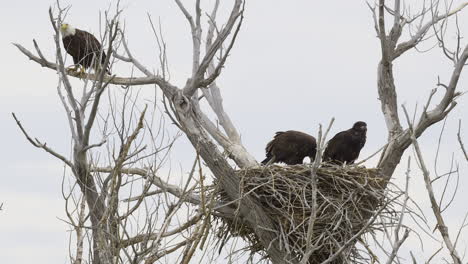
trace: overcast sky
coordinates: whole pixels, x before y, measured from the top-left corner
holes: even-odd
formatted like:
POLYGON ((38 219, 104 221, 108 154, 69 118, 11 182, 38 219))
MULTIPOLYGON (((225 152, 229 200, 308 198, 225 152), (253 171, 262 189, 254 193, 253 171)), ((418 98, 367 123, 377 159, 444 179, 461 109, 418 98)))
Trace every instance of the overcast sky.
MULTIPOLYGON (((331 134, 350 128, 355 121, 362 120, 368 123, 368 140, 360 157, 370 155, 386 142, 386 130, 377 98, 376 75, 380 52, 371 14, 365 1, 304 1, 253 0, 247 3, 244 23, 237 42, 219 80, 226 109, 241 132, 243 141, 248 150, 259 160, 264 159, 264 147, 276 131, 295 129, 316 135, 319 122, 326 125, 333 116, 336 120, 331 134)), ((2 1, 0 11, 0 75, 2 79, 0 102, 0 122, 2 126, 0 201, 4 203, 0 216, 0 263, 67 263, 68 228, 59 218, 64 219, 64 204, 61 194, 62 165, 50 156, 28 144, 9 114, 15 112, 32 135, 48 143, 62 153, 69 153, 70 143, 66 118, 56 93, 57 79, 55 72, 41 67, 24 57, 11 43, 16 42, 32 50, 32 39, 36 39, 47 57, 54 61, 54 42, 47 11, 53 1, 42 0, 38 1, 2 1)), ((191 42, 187 23, 172 0, 138 1, 127 0, 122 18, 125 23, 130 46, 141 61, 151 68, 157 69, 157 52, 147 15, 160 20, 167 44, 172 83, 183 85, 191 70, 191 42)), ((440 75, 441 81, 448 81, 453 66, 436 48, 426 53, 410 52, 397 60, 394 68, 400 104, 406 104, 409 109, 423 105, 440 75)), ((460 192, 451 209, 445 213, 452 232, 459 227, 467 210, 467 162, 462 160, 455 137, 459 118, 465 121, 463 136, 468 145, 468 115, 466 97, 461 97, 457 106, 448 119, 440 153, 441 171, 447 170, 452 153, 460 163, 460 192)), ((73 4, 66 21, 75 27, 99 34, 99 12, 108 8, 110 1, 82 0, 63 2, 73 4)), ((419 170, 413 165, 411 193, 421 203, 430 223, 434 223, 419 170)), ((441 123, 430 128, 420 140, 428 162, 432 167, 441 123)), ((410 249, 422 260, 427 259, 440 243, 428 240, 423 251, 418 246, 418 239, 414 235, 402 250, 407 254, 410 249)), ((192 158, 183 150, 191 149, 187 140, 181 139, 171 162, 185 164, 192 158)), ((468 36, 468 10, 459 17, 462 35, 468 36)), ((465 69, 459 85, 459 91, 466 91, 468 86, 468 73, 465 69)), ((401 165, 394 177, 396 183, 403 184, 405 163, 401 165)), ((464 253, 468 232, 463 232, 459 250, 464 253)), ((142 87, 143 94, 151 97, 153 87, 142 87)), ((430 40, 420 48, 427 49, 435 44, 430 40)), ((365 164, 369 167, 375 166, 375 159, 365 164)), ((118 75, 124 64, 112 71, 118 75)), ((446 36, 453 39, 454 34, 450 33, 446 36)))

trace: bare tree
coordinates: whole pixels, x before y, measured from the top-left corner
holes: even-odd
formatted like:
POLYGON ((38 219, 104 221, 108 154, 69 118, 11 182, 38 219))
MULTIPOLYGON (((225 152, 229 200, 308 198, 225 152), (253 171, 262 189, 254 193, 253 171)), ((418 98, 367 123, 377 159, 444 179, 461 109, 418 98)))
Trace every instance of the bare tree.
MULTIPOLYGON (((219 21, 217 14, 221 4, 219 0, 215 1, 209 14, 204 14, 200 0, 195 1, 193 14, 180 0, 174 0, 191 30, 192 46, 192 70, 184 87, 178 87, 169 81, 165 42, 160 30, 150 21, 159 49, 159 70, 157 74, 141 63, 128 44, 123 30, 119 26, 119 17, 122 11, 117 3, 114 15, 106 11, 105 32, 101 41, 107 54, 106 66, 114 60, 120 60, 139 70, 143 77, 107 76, 104 71, 88 72, 83 76, 66 70, 60 42, 59 28, 67 11, 57 3, 57 12, 49 11, 54 33, 56 60, 52 62, 45 58, 34 40, 37 56, 19 44, 15 44, 24 55, 42 66, 57 71, 59 78, 57 91, 67 115, 73 146, 71 157, 56 152, 53 148, 30 136, 17 117, 13 115, 20 129, 32 145, 63 161, 73 176, 68 192, 64 192, 65 203, 72 206, 66 213, 75 232, 76 252, 71 254, 73 263, 83 263, 86 255, 94 263, 154 263, 174 253, 178 262, 187 263, 192 259, 197 248, 203 248, 208 237, 214 235, 213 218, 222 219, 235 226, 244 226, 258 242, 259 249, 249 249, 255 252, 264 252, 263 256, 273 263, 312 263, 324 240, 317 233, 321 224, 328 225, 322 213, 331 208, 341 208, 343 201, 331 201, 321 187, 325 183, 318 180, 331 170, 319 169, 320 159, 304 172, 311 177, 293 181, 286 177, 281 182, 284 188, 307 186, 301 205, 313 201, 306 209, 307 216, 298 226, 293 216, 287 218, 291 232, 275 218, 261 200, 261 190, 246 180, 239 171, 252 175, 250 181, 258 180, 259 186, 274 186, 279 183, 272 177, 255 178, 266 173, 243 145, 239 134, 225 110, 217 80, 235 43, 243 22, 244 0, 232 0, 226 21, 219 21), (156 105, 148 118, 148 107, 142 109, 136 106, 137 96, 131 93, 132 86, 155 85, 163 92, 163 106, 168 118, 189 139, 197 155, 187 179, 179 185, 170 184, 159 176, 161 166, 175 139, 159 140, 165 128, 152 122, 157 109, 156 105), (79 77, 84 81, 81 96, 74 91, 70 77, 79 77), (116 92, 110 90, 111 85, 125 86, 120 104, 112 99, 116 92), (200 106, 200 100, 205 100, 219 123, 219 127, 200 106), (209 186, 201 159, 213 176, 217 185, 209 186), (294 239, 288 235, 300 227, 304 229, 304 237, 294 239), (92 143, 95 127, 100 126, 101 138, 97 143, 92 143), (109 93, 108 106, 103 103, 105 92, 109 93), (90 254, 83 253, 86 248, 92 249, 90 254), (309 198, 308 189, 313 191, 309 198)), ((438 228, 454 262, 461 263, 461 259, 444 223, 440 206, 435 200, 429 173, 426 169, 417 139, 432 125, 444 119, 456 105, 458 80, 468 58, 468 46, 462 47, 459 36, 454 50, 450 50, 444 36, 449 18, 456 16, 468 3, 451 10, 439 11, 439 1, 427 1, 418 14, 409 14, 400 0, 391 1, 380 0, 374 5, 369 4, 374 16, 375 28, 380 41, 382 55, 378 65, 378 90, 381 108, 388 130, 388 141, 383 150, 376 171, 364 170, 363 174, 380 175, 373 183, 347 178, 363 168, 333 168, 331 174, 340 175, 341 180, 333 180, 335 187, 341 184, 346 185, 350 197, 367 197, 366 204, 373 210, 362 211, 364 204, 352 202, 346 210, 334 210, 332 228, 339 236, 324 234, 330 238, 330 248, 320 261, 324 263, 344 263, 358 241, 374 260, 375 255, 362 236, 373 229, 378 218, 381 226, 391 222, 395 236, 384 235, 391 243, 387 264, 398 260, 397 253, 411 232, 403 224, 403 216, 410 211, 408 204, 409 164, 406 189, 396 192, 389 189, 390 180, 406 149, 414 145, 437 220, 438 228), (407 129, 400 123, 397 92, 393 72, 393 62, 408 51, 416 49, 432 33, 445 55, 453 62, 454 68, 448 83, 438 82, 436 86, 446 88, 442 99, 435 103, 432 99, 437 90, 432 90, 418 120, 409 120, 407 129), (390 219, 384 219, 384 212, 402 196, 399 213, 390 219), (345 214, 348 209, 359 215, 359 224, 345 214), (345 235, 339 227, 344 224, 350 228, 345 235), (408 40, 401 41, 402 36, 410 35, 408 40)), ((319 157, 326 141, 326 134, 319 137, 319 157)), ((288 201, 283 206, 294 208, 295 204, 288 201)), ((276 189, 275 197, 282 197, 281 190, 276 189)), ((269 173, 277 175, 273 168, 269 173)))

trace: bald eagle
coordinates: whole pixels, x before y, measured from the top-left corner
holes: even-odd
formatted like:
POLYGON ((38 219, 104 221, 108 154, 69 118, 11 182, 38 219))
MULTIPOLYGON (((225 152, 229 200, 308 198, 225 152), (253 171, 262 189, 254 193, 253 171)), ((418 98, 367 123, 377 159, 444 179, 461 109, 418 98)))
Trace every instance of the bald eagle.
MULTIPOLYGON (((88 32, 83 30, 77 29, 68 24, 65 23, 61 25, 60 30, 62 35, 62 39, 65 50, 73 57, 73 61, 75 65, 75 70, 77 69, 79 64, 83 67, 82 72, 87 68, 92 67, 96 72, 102 69, 104 65, 106 59, 106 55, 102 48, 101 43, 97 40, 95 36, 88 32)), ((105 73, 110 74, 109 68, 107 68, 105 73)))
POLYGON ((284 132, 277 132, 272 141, 269 142, 266 147, 266 159, 262 161, 263 165, 272 163, 277 162, 283 162, 289 165, 302 164, 303 160, 306 156, 310 157, 311 161, 315 160, 316 149, 317 145, 314 137, 302 132, 291 130, 284 132))
POLYGON ((323 161, 328 162, 341 164, 346 162, 347 164, 351 164, 355 162, 359 155, 360 151, 365 144, 366 140, 367 124, 361 121, 359 121, 354 124, 352 128, 338 133, 329 141, 323 155, 323 161))

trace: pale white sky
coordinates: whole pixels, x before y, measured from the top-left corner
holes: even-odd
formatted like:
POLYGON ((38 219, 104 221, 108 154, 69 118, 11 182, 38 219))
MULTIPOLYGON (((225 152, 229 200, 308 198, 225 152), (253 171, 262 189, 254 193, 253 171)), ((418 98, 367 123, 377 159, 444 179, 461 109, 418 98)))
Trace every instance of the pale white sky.
MULTIPOLYGON (((264 147, 276 131, 293 129, 315 134, 319 123, 327 124, 331 117, 336 119, 332 134, 350 127, 354 121, 363 120, 368 123, 368 141, 360 157, 370 155, 386 141, 386 135, 376 91, 376 66, 379 60, 379 43, 375 33, 371 14, 365 1, 296 1, 256 0, 247 2, 244 25, 220 80, 226 109, 239 129, 247 149, 259 160, 264 159, 264 147)), ((4 202, 4 209, 0 213, 0 263, 67 263, 68 227, 58 218, 64 218, 64 204, 61 193, 62 166, 57 160, 28 144, 16 126, 9 113, 15 112, 31 134, 63 153, 69 153, 70 148, 68 127, 56 91, 56 74, 26 59, 11 43, 15 42, 32 49, 32 38, 36 39, 47 57, 53 60, 54 45, 47 11, 53 1, 42 0, 38 1, 3 1, 0 10, 0 75, 2 79, 0 102, 0 118, 3 142, 0 157, 2 172, 0 188, 0 202, 4 202)), ((141 61, 152 68, 157 68, 157 51, 146 13, 156 19, 160 18, 167 44, 172 80, 177 85, 183 85, 191 69, 191 42, 186 21, 172 0, 142 1, 126 0, 123 16, 131 48, 141 61)), ((448 80, 452 66, 437 48, 427 53, 410 52, 395 62, 395 73, 400 105, 404 103, 411 109, 424 104, 429 93, 435 86, 439 75, 442 81, 448 80)), ((462 160, 455 138, 459 118, 465 120, 464 138, 468 145, 468 116, 466 98, 462 97, 447 122, 440 155, 442 172, 446 170, 453 152, 460 163, 460 192, 456 201, 445 214, 452 231, 459 227, 467 210, 467 162, 462 160)), ((98 34, 99 11, 108 8, 109 1, 67 1, 73 5, 66 22, 88 31, 98 34)), ((411 193, 420 203, 430 221, 434 223, 424 189, 422 177, 413 165, 411 193)), ((430 129, 420 140, 428 163, 432 165, 441 124, 430 129)), ((410 249, 423 261, 440 245, 428 239, 423 251, 417 246, 418 239, 413 235, 402 250, 407 254, 410 249)), ((186 164, 192 157, 187 152, 189 142, 182 138, 172 156, 172 163, 186 164)), ((459 17, 462 35, 468 36, 468 10, 459 17)), ((458 91, 467 91, 468 72, 464 70, 458 91)), ((394 177, 397 184, 402 184, 404 177, 402 173, 407 164, 403 164, 394 177)), ((468 232, 464 232, 458 249, 463 253, 468 232)), ((151 98, 153 89, 142 87, 143 94, 151 98)), ((117 65, 113 73, 125 72, 125 65, 117 65)), ((434 43, 430 41, 422 46, 429 49, 434 43)), ((373 166, 375 161, 369 161, 366 166, 373 166)))

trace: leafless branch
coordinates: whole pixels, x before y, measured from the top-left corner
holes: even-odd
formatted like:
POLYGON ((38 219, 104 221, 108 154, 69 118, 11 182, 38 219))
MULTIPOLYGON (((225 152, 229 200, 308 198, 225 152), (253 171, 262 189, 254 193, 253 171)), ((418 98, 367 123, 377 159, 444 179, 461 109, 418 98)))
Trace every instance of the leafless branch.
POLYGON ((411 49, 420 43, 420 42, 426 34, 430 28, 441 21, 450 17, 458 13, 464 9, 468 4, 468 3, 463 3, 458 7, 442 15, 433 17, 432 19, 423 26, 414 34, 410 40, 400 43, 396 48, 394 58, 396 58, 400 56, 405 52, 411 49))
POLYGON ((174 229, 167 231, 163 234, 156 234, 152 233, 148 234, 143 234, 121 241, 121 246, 124 247, 128 247, 134 244, 140 243, 144 241, 156 240, 157 238, 166 237, 172 236, 178 234, 192 226, 198 223, 202 216, 203 215, 199 214, 191 218, 190 220, 174 229))
POLYGON ((461 138, 461 120, 459 120, 458 132, 457 133, 457 138, 461 148, 464 155, 466 161, 467 160, 468 162, 468 155, 466 151, 465 147, 461 138))
MULTIPOLYGON (((165 80, 158 76, 151 74, 150 76, 144 77, 127 77, 109 76, 107 75, 103 77, 103 81, 107 83, 118 85, 127 86, 152 85, 156 84, 159 85, 169 85, 165 80)), ((32 60, 44 67, 57 71, 57 64, 46 60, 34 55, 20 44, 13 43, 19 50, 31 60, 32 60)), ((72 71, 66 71, 66 75, 82 79, 87 79, 93 81, 98 81, 100 77, 93 73, 84 73, 84 76, 80 73, 72 71)), ((128 59, 133 60, 134 59, 128 59)))
POLYGON ((410 177, 411 161, 411 157, 408 157, 408 165, 406 173, 405 195, 399 218, 399 220, 394 232, 395 236, 395 240, 392 247, 392 251, 386 263, 389 264, 393 263, 393 261, 397 256, 398 252, 400 248, 409 236, 410 231, 407 227, 405 230, 402 238, 400 240, 399 235, 400 228, 403 226, 403 221, 407 208, 409 197, 409 187, 410 177))
POLYGON ((430 174, 425 165, 421 149, 416 138, 416 135, 412 125, 410 122, 409 116, 407 112, 405 107, 403 107, 404 112, 407 119, 408 125, 411 132, 411 140, 416 152, 420 167, 423 173, 425 184, 429 197, 431 204, 432 209, 437 221, 437 227, 444 241, 446 246, 449 251, 453 261, 457 264, 461 264, 462 262, 457 251, 452 242, 448 233, 448 228, 446 225, 439 206, 435 198, 434 191, 431 183, 430 174))
MULTIPOLYGON (((231 11, 229 18, 224 27, 213 42, 207 51, 204 57, 197 68, 191 82, 188 82, 189 85, 184 88, 184 95, 191 97, 198 88, 199 88, 205 74, 215 55, 222 46, 227 37, 231 34, 231 32, 235 25, 238 19, 242 14, 242 9, 241 9, 243 1, 241 0, 235 0, 234 6, 231 11)), ((195 48, 194 53, 198 52, 195 48)), ((208 85, 209 83, 205 84, 208 85)))
POLYGON ((20 121, 19 121, 14 113, 12 113, 12 115, 18 126, 26 138, 34 147, 43 149, 50 154, 61 160, 71 168, 73 168, 72 162, 70 161, 62 155, 56 152, 52 149, 48 147, 46 143, 42 143, 37 139, 33 140, 28 134, 23 127, 20 121))

